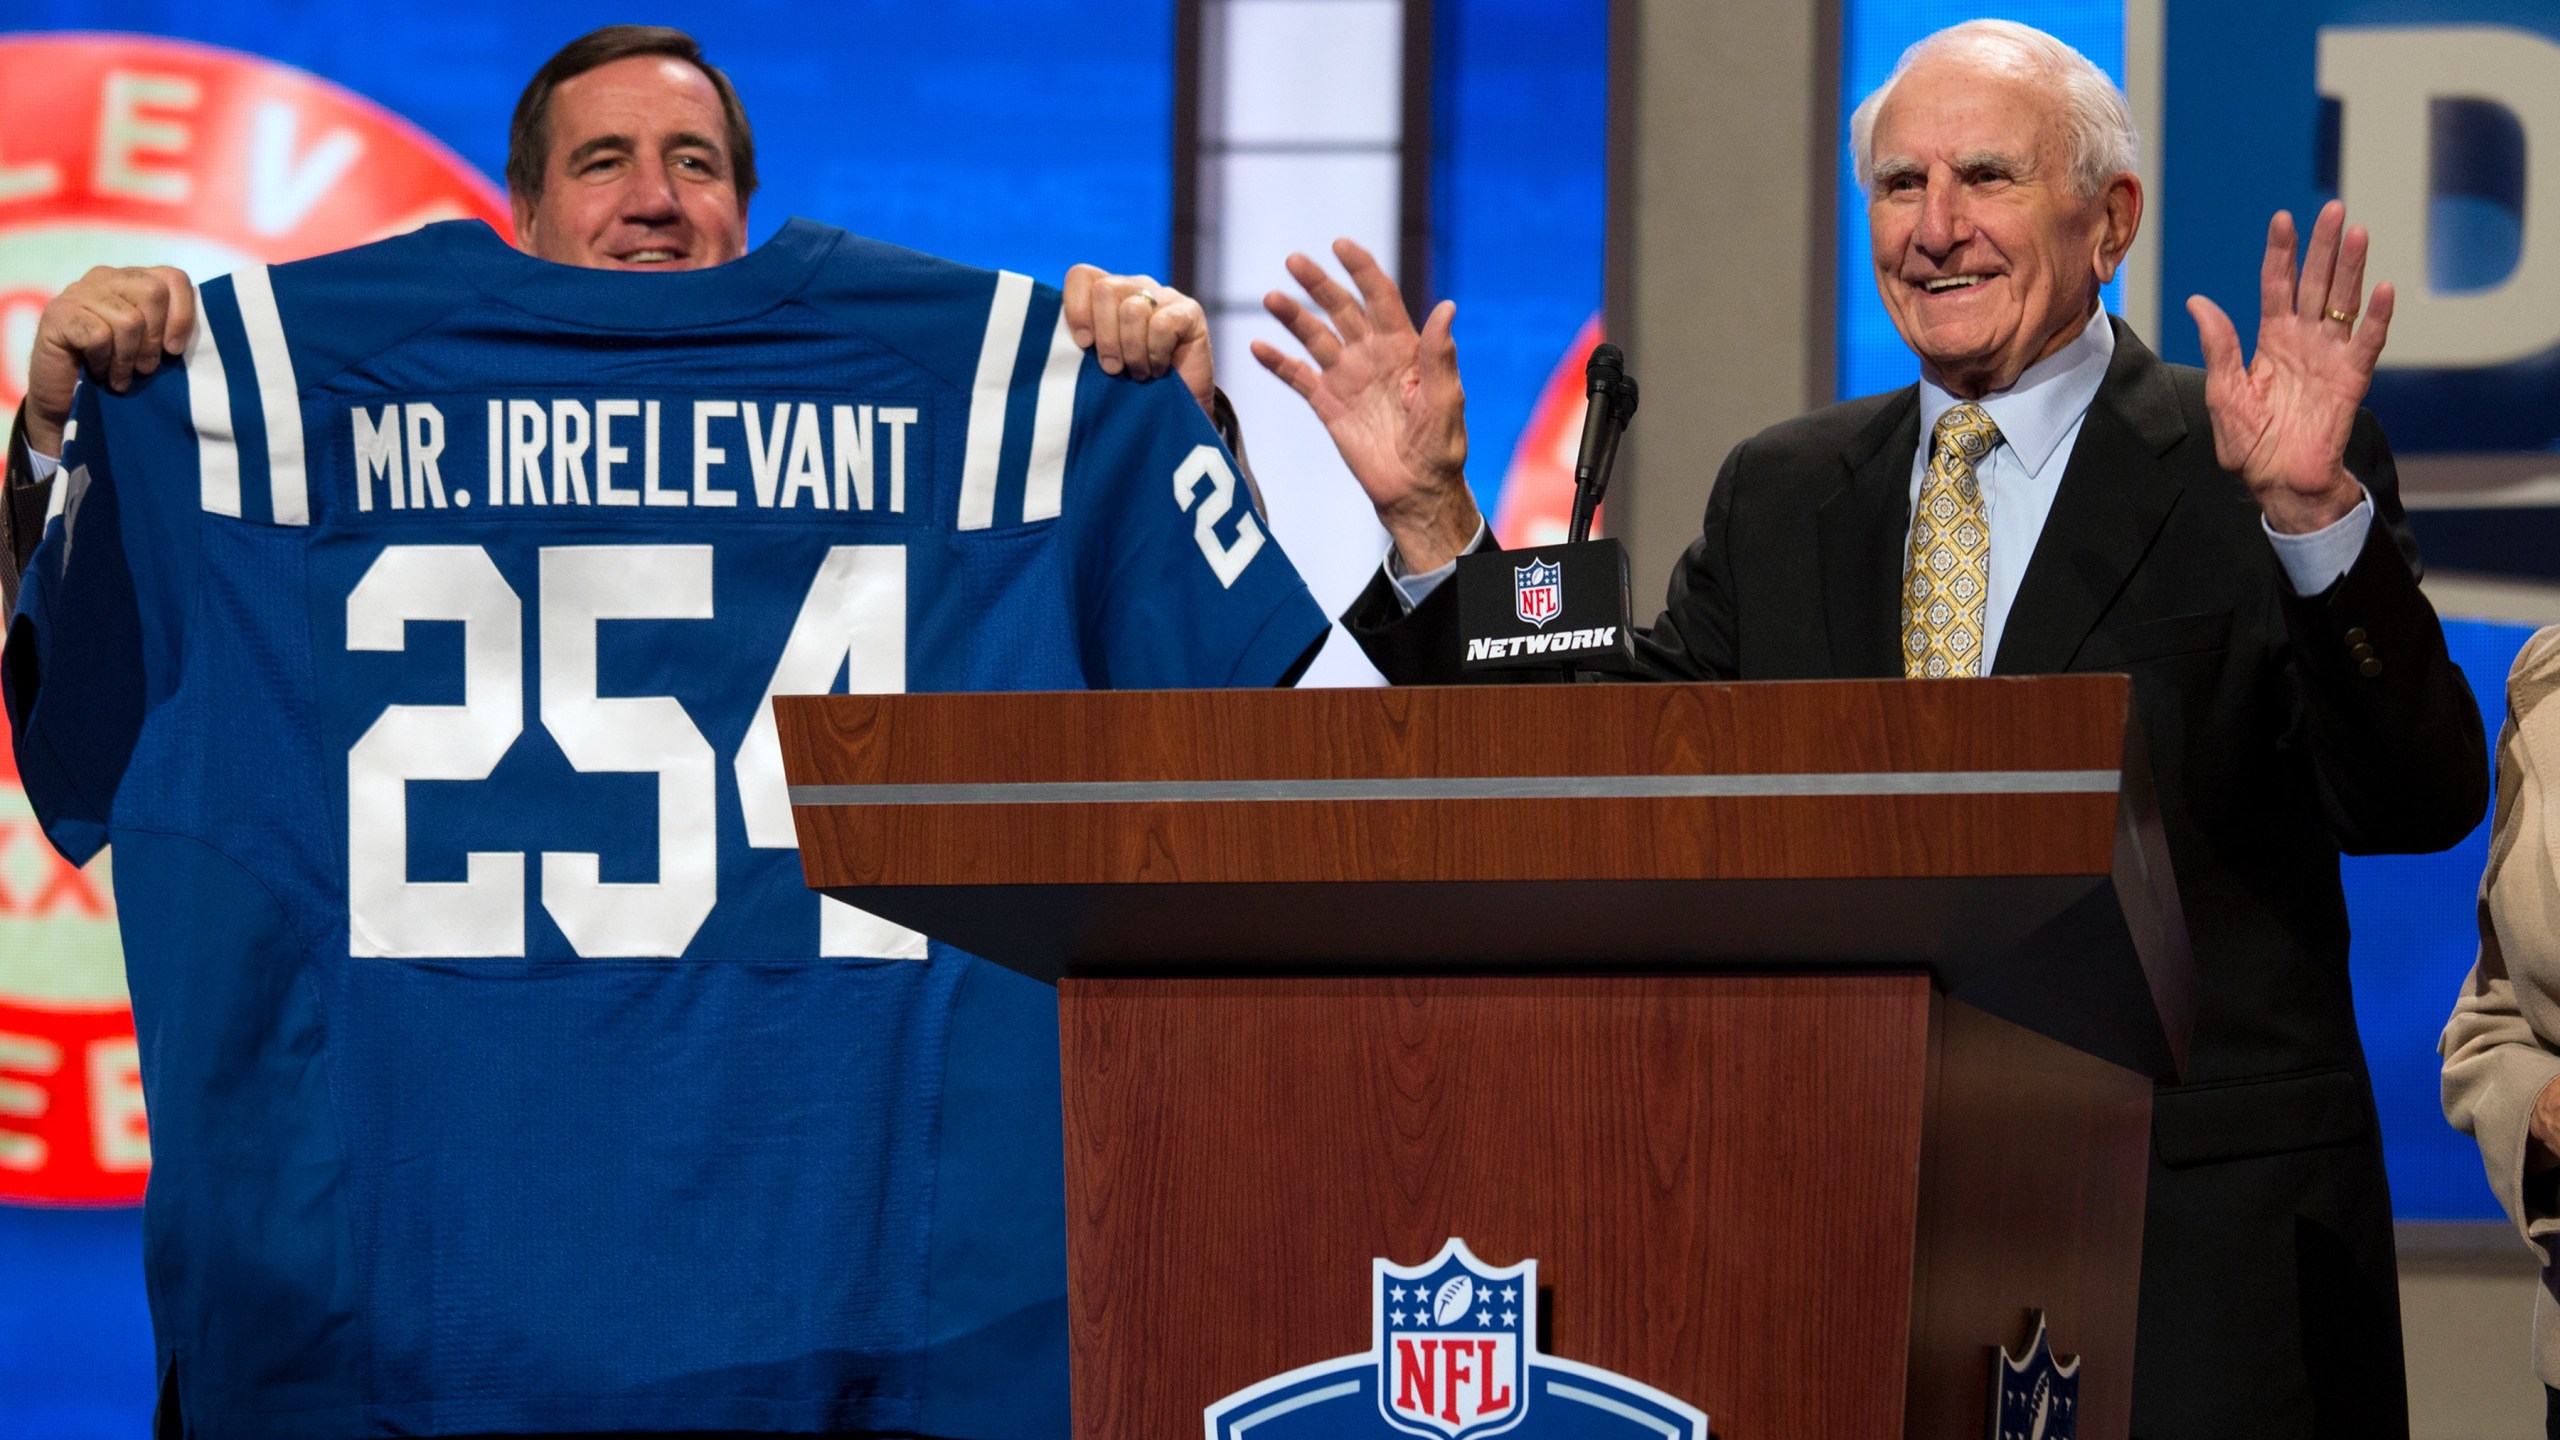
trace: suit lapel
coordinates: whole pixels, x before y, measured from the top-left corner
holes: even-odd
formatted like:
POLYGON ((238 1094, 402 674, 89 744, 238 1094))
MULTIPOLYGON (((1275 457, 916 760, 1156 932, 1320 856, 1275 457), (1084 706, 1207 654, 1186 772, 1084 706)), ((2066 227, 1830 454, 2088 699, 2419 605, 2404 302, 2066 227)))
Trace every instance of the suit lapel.
POLYGON ((2009 612, 1993 674, 2054 673, 2065 668, 2150 547, 2182 491, 2180 480, 2158 459, 2188 433, 2168 370, 2126 326, 2116 323, 2115 357, 2083 423, 2054 502, 2009 612))
POLYGON ((1845 484, 1819 504, 1816 519, 1825 617, 1834 675, 1845 678, 1901 676, 1899 644, 1902 554, 1908 538, 1910 470, 1919 440, 1917 386, 1902 391, 1843 451, 1845 484))

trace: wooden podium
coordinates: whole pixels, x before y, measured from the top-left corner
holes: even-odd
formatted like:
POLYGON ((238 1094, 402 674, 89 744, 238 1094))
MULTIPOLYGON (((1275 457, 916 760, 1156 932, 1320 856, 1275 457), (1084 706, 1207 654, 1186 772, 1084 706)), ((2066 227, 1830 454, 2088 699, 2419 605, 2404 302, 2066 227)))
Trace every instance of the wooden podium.
POLYGON ((1493 1265, 1537 1258, 1548 1353, 1617 1371, 1704 1408, 1720 1440, 1986 1436, 1995 1344, 2023 1350, 2031 1308, 2047 1313, 2056 1350, 2081 1356, 2079 1435, 2126 1435, 2152 1079, 2176 1076, 2192 1008, 2192 962, 2121 676, 1923 682, 808 697, 775 702, 808 881, 825 892, 1060 986, 1076 1433, 1113 1440, 1193 1440, 1206 1405, 1261 1379, 1370 1346, 1370 1259, 1420 1263, 1457 1235, 1493 1265))

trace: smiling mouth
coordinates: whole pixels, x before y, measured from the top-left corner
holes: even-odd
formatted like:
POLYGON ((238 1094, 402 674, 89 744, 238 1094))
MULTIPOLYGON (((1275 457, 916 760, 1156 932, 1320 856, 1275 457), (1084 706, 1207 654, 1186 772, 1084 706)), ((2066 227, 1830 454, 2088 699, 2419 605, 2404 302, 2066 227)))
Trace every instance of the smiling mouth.
POLYGON ((665 248, 648 248, 627 253, 618 257, 623 263, 645 265, 670 263, 681 258, 680 252, 665 248))
POLYGON ((1988 283, 1993 277, 1981 273, 1927 279, 1921 283, 1927 293, 1934 295, 1972 288, 1988 283))

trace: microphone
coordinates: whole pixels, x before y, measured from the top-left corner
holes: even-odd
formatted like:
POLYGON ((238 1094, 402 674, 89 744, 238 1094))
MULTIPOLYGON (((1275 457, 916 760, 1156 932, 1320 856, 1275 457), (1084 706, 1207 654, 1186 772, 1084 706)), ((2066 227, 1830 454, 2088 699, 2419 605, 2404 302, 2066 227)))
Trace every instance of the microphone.
POLYGON ((1567 681, 1638 670, 1629 605, 1627 556, 1619 540, 1587 538, 1596 509, 1605 492, 1619 441, 1637 403, 1637 386, 1624 372, 1624 355, 1615 345, 1596 345, 1586 366, 1587 408, 1576 466, 1576 496, 1567 543, 1512 551, 1490 547, 1459 558, 1450 588, 1457 591, 1463 671, 1530 670, 1551 672, 1567 681))
POLYGON ((1586 365, 1586 415, 1575 468, 1576 495, 1568 537, 1569 544, 1585 541, 1598 506, 1605 493, 1619 440, 1638 403, 1635 382, 1624 374, 1624 353, 1613 344, 1596 345, 1586 365))
POLYGON ((1603 342, 1594 348, 1586 363, 1586 414, 1576 461, 1575 480, 1577 491, 1587 489, 1592 483, 1595 462, 1612 414, 1616 386, 1624 377, 1624 357, 1620 347, 1603 342))

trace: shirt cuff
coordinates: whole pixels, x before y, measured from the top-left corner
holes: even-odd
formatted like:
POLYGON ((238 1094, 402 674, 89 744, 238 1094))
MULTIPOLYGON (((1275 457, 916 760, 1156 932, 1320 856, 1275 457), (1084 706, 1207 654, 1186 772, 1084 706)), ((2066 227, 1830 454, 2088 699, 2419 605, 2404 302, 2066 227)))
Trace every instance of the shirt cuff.
POLYGON ((2296 595, 2315 596, 2326 591, 2348 572, 2364 547, 2376 511, 2368 490, 2357 507, 2339 520, 2318 531, 2298 535, 2276 532, 2262 515, 2261 522, 2296 595))
MULTIPOLYGON (((1427 572, 1416 574, 1407 573, 1397 549, 1391 544, 1384 562, 1384 573, 1404 612, 1410 613, 1454 573, 1455 559, 1427 572)), ((1483 547, 1488 537, 1488 523, 1480 516, 1477 531, 1459 554, 1472 554, 1483 547)))
POLYGON ((60 458, 42 454, 29 448, 27 452, 32 480, 39 485, 49 482, 61 469, 60 458))

